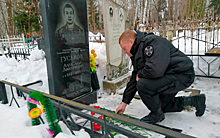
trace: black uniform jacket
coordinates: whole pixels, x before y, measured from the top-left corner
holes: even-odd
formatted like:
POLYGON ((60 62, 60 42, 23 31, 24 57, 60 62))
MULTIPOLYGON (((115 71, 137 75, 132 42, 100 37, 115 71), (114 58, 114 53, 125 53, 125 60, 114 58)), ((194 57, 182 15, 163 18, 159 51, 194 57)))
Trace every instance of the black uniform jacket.
POLYGON ((164 76, 164 74, 170 74, 181 73, 188 72, 186 73, 194 72, 193 65, 192 61, 183 53, 176 48, 166 39, 153 34, 154 33, 146 33, 137 31, 137 37, 130 51, 133 56, 131 57, 133 68, 131 79, 130 79, 124 92, 122 101, 125 103, 129 104, 132 99, 137 91, 136 84, 137 83, 136 79, 137 73, 139 78, 154 79, 159 78, 164 76))

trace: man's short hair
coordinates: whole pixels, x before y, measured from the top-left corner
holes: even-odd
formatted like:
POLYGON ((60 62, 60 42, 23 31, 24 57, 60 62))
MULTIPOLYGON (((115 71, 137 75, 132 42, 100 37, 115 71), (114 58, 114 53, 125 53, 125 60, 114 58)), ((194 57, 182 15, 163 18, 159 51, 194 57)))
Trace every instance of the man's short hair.
POLYGON ((65 8, 71 8, 73 10, 73 14, 74 14, 74 10, 72 6, 69 4, 65 4, 65 6, 63 8, 63 12, 65 15, 65 8))
POLYGON ((119 39, 119 45, 121 41, 122 42, 124 43, 129 41, 129 39, 136 39, 136 32, 132 30, 128 30, 124 31, 121 35, 119 39))

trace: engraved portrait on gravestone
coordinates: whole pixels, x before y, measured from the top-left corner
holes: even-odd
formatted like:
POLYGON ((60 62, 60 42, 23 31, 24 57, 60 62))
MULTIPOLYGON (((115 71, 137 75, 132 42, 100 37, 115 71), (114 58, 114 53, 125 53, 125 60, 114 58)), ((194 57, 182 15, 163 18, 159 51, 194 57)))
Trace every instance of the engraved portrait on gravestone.
POLYGON ((123 20, 124 16, 124 13, 122 8, 120 8, 119 11, 119 16, 120 20, 123 20))
POLYGON ((113 7, 110 6, 109 9, 109 14, 112 19, 113 16, 113 7))
MULTIPOLYGON (((87 7, 86 0, 41 0, 41 5, 40 3, 44 35, 45 49, 47 68, 49 89, 49 93, 53 95, 61 97, 69 100, 76 99, 80 96, 90 94, 91 90, 91 77, 90 72, 89 53, 88 28, 87 7)), ((79 101, 84 102, 82 97, 82 99, 78 99, 79 101)))
POLYGON ((85 38, 84 31, 82 27, 75 22, 79 20, 76 17, 75 13, 76 13, 74 8, 75 7, 68 3, 66 3, 63 7, 62 9, 63 17, 61 17, 65 20, 62 20, 62 26, 58 27, 56 33, 57 38, 58 36, 58 41, 60 41, 67 45, 73 45, 79 43, 83 43, 85 42, 85 38))
POLYGON ((82 20, 84 18, 78 17, 83 15, 86 13, 79 13, 78 6, 70 2, 64 2, 60 7, 60 12, 59 10, 60 15, 58 15, 58 23, 56 28, 55 35, 57 39, 57 41, 60 46, 57 50, 56 54, 60 57, 60 62, 59 66, 61 67, 59 71, 61 78, 58 80, 62 82, 62 89, 61 96, 68 99, 71 98, 75 97, 84 93, 90 91, 89 81, 88 83, 85 79, 89 77, 90 74, 89 69, 89 62, 87 66, 88 56, 88 51, 86 47, 86 34, 85 32, 86 28, 82 20))

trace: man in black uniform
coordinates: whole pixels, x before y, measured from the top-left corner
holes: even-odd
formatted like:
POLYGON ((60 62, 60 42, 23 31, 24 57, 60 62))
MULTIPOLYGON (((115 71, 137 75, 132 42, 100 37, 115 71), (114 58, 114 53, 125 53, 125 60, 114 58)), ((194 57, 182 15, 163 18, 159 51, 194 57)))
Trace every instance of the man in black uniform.
POLYGON ((161 121, 165 119, 164 113, 169 112, 179 112, 183 110, 185 106, 192 106, 196 108, 196 116, 203 116, 206 107, 205 102, 206 99, 204 94, 202 94, 190 97, 175 97, 178 92, 190 86, 194 81, 195 75, 192 61, 183 53, 173 46, 169 41, 164 38, 157 36, 152 33, 136 32, 131 30, 127 30, 121 35, 119 39, 119 43, 124 52, 131 58, 133 67, 134 67, 131 78, 124 92, 122 102, 116 110, 116 113, 124 113, 126 107, 130 102, 134 96, 137 90, 143 102, 151 112, 147 116, 143 117, 140 121, 153 124, 161 121))
POLYGON ((64 16, 66 21, 66 24, 58 29, 57 28, 56 35, 58 37, 58 41, 61 41, 68 45, 79 43, 84 43, 85 41, 84 31, 79 26, 75 24, 74 17, 74 11, 73 7, 69 4, 65 4, 64 8, 63 9, 64 16))

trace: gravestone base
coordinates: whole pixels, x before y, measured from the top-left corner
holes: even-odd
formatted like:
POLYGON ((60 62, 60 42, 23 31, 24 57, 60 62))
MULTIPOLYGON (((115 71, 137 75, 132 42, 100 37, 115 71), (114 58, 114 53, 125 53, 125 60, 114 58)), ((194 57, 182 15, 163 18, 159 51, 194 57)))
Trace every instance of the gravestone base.
POLYGON ((130 79, 131 75, 131 73, 129 72, 111 81, 107 80, 104 80, 103 83, 103 90, 107 92, 109 94, 113 93, 115 94, 117 89, 120 89, 126 86, 130 79))
POLYGON ((94 92, 90 92, 79 96, 71 100, 73 100, 73 101, 88 105, 90 104, 97 103, 97 91, 92 91, 94 92))

